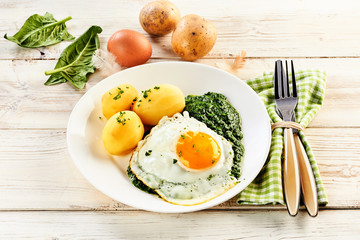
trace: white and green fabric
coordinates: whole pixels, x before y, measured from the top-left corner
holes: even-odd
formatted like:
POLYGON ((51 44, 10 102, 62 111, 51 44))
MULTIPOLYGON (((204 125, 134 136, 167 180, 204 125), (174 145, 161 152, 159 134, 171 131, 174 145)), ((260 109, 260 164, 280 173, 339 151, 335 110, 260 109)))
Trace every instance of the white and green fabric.
MULTIPOLYGON (((267 161, 263 168, 255 180, 245 189, 238 195, 238 204, 250 204, 254 205, 271 204, 284 204, 282 184, 282 170, 283 138, 283 128, 275 128, 272 134, 271 146, 267 161)), ((298 95, 298 103, 296 109, 296 121, 305 128, 320 109, 324 98, 325 93, 326 73, 319 71, 298 71, 296 74, 296 79, 298 95)), ((274 123, 283 120, 277 115, 274 97, 273 73, 266 73, 259 77, 245 82, 257 93, 264 103, 266 107, 271 120, 274 123)), ((303 132, 299 131, 301 139, 304 145, 314 173, 317 186, 319 206, 327 204, 327 199, 321 179, 319 170, 314 156, 310 146, 303 132)))

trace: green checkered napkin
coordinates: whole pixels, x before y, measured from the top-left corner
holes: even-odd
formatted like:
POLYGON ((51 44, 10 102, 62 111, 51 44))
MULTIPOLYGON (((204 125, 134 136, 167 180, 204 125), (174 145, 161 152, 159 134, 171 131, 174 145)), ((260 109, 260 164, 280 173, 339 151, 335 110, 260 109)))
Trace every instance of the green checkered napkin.
MULTIPOLYGON (((245 189, 241 192, 238 198, 238 204, 244 204, 260 205, 265 204, 284 204, 282 184, 282 170, 281 170, 283 146, 283 128, 276 128, 272 133, 271 147, 266 164, 253 182, 245 189)), ((326 73, 318 71, 298 71, 296 75, 298 95, 298 103, 296 109, 296 116, 297 122, 306 127, 320 109, 324 98, 325 91, 326 73)), ((274 98, 274 94, 273 73, 266 73, 259 77, 245 82, 257 93, 264 103, 267 109, 269 116, 273 123, 283 120, 277 115, 274 98)), ((314 173, 317 186, 319 204, 323 205, 327 204, 327 199, 321 179, 319 170, 313 153, 305 135, 299 130, 301 140, 304 145, 314 173)))

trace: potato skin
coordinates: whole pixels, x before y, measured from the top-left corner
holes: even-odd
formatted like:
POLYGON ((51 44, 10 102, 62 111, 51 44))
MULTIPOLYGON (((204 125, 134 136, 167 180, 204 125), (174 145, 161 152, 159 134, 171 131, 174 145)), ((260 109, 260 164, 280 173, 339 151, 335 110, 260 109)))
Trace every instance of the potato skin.
POLYGON ((132 109, 131 108, 134 99, 138 97, 138 92, 136 88, 129 84, 122 84, 110 90, 103 95, 101 100, 102 102, 102 111, 104 116, 108 119, 115 114, 121 111, 132 109))
POLYGON ((152 126, 156 125, 163 116, 168 116, 170 117, 176 113, 180 112, 184 109, 185 105, 185 99, 184 95, 181 90, 177 87, 173 85, 167 84, 162 84, 151 88, 143 92, 139 97, 138 101, 134 104, 133 109, 139 116, 144 124, 152 126))
POLYGON ((102 138, 105 149, 112 155, 120 155, 129 151, 136 147, 138 143, 142 138, 144 134, 144 127, 142 122, 138 115, 134 112, 130 111, 121 111, 110 118, 107 122, 103 130, 102 134, 102 138))
POLYGON ((217 37, 217 31, 215 26, 210 22, 195 14, 187 15, 180 19, 173 33, 171 41, 174 52, 183 59, 188 61, 192 61, 200 58, 208 54, 215 44, 217 37))
POLYGON ((153 35, 162 36, 167 34, 171 32, 175 29, 176 25, 180 19, 181 15, 179 10, 174 4, 169 1, 165 0, 160 0, 151 2, 144 6, 140 13, 139 18, 140 23, 144 30, 148 33, 153 35))

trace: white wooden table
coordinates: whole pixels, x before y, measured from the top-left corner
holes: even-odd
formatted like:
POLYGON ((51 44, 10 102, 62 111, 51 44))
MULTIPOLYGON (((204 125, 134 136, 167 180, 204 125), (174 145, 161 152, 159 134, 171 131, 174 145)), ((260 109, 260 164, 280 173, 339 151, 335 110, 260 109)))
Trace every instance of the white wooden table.
MULTIPOLYGON (((35 49, 24 49, 0 37, 0 239, 46 239, 50 240, 77 239, 243 239, 360 239, 360 24, 360 6, 358 1, 320 1, 304 0, 272 1, 250 0, 207 1, 173 0, 183 15, 195 13, 213 22, 218 30, 218 40, 210 54, 197 62, 210 65, 231 60, 241 50, 246 50, 248 59, 245 68, 239 71, 238 76, 244 79, 257 76, 265 71, 272 71, 275 59, 295 59, 296 68, 320 68, 328 73, 326 98, 322 110, 305 132, 315 152, 330 204, 321 208, 318 218, 310 218, 303 208, 296 218, 289 217, 283 206, 238 206, 234 199, 213 208, 199 212, 183 214, 159 214, 134 209, 113 200, 98 191, 88 183, 75 167, 68 153, 66 143, 66 126, 71 110, 83 94, 103 78, 97 72, 91 76, 85 89, 78 91, 68 84, 49 86, 43 85, 47 78, 43 71, 53 68, 60 53, 70 42, 64 42, 50 47, 35 49)), ((96 24, 104 29, 100 36, 101 46, 105 50, 107 40, 114 31, 127 28, 141 32, 149 38, 153 47, 153 54, 149 62, 180 60, 171 50, 170 35, 163 37, 151 37, 144 32, 138 22, 139 11, 149 1, 103 0, 64 0, 60 1, 38 0, 0 0, 0 35, 13 35, 30 15, 37 13, 43 15, 47 10, 59 20, 68 16, 74 17, 67 25, 70 33, 77 37, 91 25, 96 24)))

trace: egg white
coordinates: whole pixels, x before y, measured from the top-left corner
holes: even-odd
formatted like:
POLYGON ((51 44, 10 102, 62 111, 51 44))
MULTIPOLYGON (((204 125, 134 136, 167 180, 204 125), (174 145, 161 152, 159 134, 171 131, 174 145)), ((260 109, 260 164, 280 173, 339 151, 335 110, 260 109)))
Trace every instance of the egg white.
POLYGON ((189 116, 187 112, 183 114, 177 113, 172 118, 165 117, 161 119, 158 125, 154 127, 144 140, 140 141, 137 148, 134 152, 130 161, 130 167, 134 174, 145 184, 156 191, 163 199, 171 203, 182 205, 196 205, 210 200, 222 194, 235 185, 237 181, 231 174, 231 169, 234 155, 231 144, 227 140, 210 129, 203 123, 189 116), (188 131, 201 132, 208 134, 216 141, 221 150, 221 155, 219 161, 211 168, 204 170, 194 170, 188 169, 181 165, 176 152, 176 146, 180 137, 188 131))

